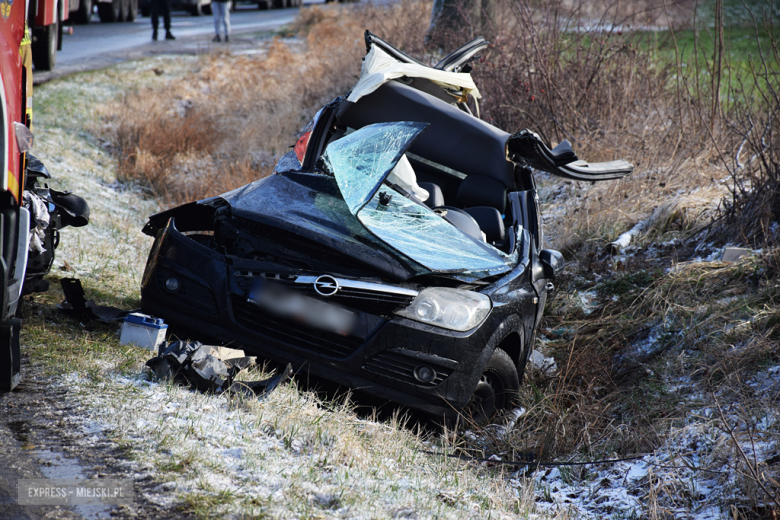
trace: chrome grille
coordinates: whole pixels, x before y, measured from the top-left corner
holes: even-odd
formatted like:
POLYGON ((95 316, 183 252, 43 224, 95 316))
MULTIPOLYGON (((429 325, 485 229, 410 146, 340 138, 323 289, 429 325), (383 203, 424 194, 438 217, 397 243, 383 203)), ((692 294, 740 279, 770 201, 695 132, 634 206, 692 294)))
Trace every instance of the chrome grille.
POLYGON ((255 278, 262 278, 314 297, 337 303, 365 312, 381 315, 390 315, 396 308, 408 306, 417 295, 418 291, 393 285, 332 277, 339 285, 339 289, 333 296, 323 297, 314 290, 314 283, 319 277, 313 276, 279 275, 272 273, 244 270, 235 270, 236 285, 243 291, 249 291, 255 278))
POLYGON ((259 334, 304 350, 331 357, 342 358, 347 357, 360 347, 364 340, 356 336, 348 336, 309 327, 297 322, 273 316, 241 297, 235 295, 232 299, 233 315, 239 324, 259 334))

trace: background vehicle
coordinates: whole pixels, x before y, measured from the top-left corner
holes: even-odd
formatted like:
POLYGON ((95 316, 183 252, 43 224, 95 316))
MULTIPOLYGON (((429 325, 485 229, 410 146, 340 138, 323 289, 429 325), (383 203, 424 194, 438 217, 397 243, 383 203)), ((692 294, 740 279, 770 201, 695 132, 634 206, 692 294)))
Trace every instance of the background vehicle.
POLYGON ((94 8, 97 5, 97 10, 100 21, 104 23, 123 22, 131 22, 135 20, 138 14, 139 6, 139 0, 70 0, 70 12, 73 23, 78 24, 88 24, 92 19, 94 8))
MULTIPOLYGON (((211 0, 171 0, 171 8, 177 10, 184 10, 189 12, 194 16, 199 16, 203 14, 212 14, 211 0)), ((151 15, 151 0, 135 0, 139 2, 139 6, 142 16, 147 17, 151 15)))
MULTIPOLYGON (((261 10, 300 7, 302 4, 302 0, 240 0, 232 0, 231 5, 231 11, 235 11, 239 4, 254 4, 261 10)), ((211 0, 172 0, 172 8, 177 9, 185 10, 196 16, 203 14, 211 14, 211 0)), ((151 0, 139 0, 141 13, 144 16, 150 16, 151 8, 151 0)))
MULTIPOLYGON (((71 10, 78 9, 79 0, 60 1, 56 0, 30 0, 28 6, 27 23, 30 29, 32 38, 32 62, 37 70, 50 70, 54 68, 56 61, 56 54, 62 45, 62 25, 69 17, 71 10)), ((14 7, 12 3, 3 3, 3 9, 10 9, 14 7)), ((24 11, 24 3, 20 3, 21 10, 24 11)), ((22 20, 24 20, 24 12, 22 12, 22 20)))
POLYGON ((18 383, 20 376, 20 353, 19 336, 21 320, 14 318, 21 294, 28 250, 30 214, 28 210, 22 207, 22 195, 26 154, 19 144, 26 148, 30 144, 24 138, 30 129, 32 117, 31 95, 32 85, 32 59, 30 36, 25 23, 25 4, 21 2, 2 4, 2 18, 0 22, 0 43, 2 50, 0 57, 0 81, 2 132, 2 185, 0 189, 0 231, 2 235, 0 258, 0 391, 10 391, 18 383))
POLYGON ((15 317, 22 295, 47 290, 48 282, 42 278, 50 271, 59 239, 59 229, 67 225, 82 226, 88 224, 89 212, 86 202, 78 196, 50 189, 46 181, 51 176, 44 165, 29 153, 33 143, 32 124, 32 61, 35 56, 29 31, 25 23, 25 4, 18 2, 14 4, 2 4, 2 19, 0 23, 0 114, 2 121, 2 184, 0 194, 0 392, 11 391, 20 381, 20 346, 19 339, 21 320, 15 317))

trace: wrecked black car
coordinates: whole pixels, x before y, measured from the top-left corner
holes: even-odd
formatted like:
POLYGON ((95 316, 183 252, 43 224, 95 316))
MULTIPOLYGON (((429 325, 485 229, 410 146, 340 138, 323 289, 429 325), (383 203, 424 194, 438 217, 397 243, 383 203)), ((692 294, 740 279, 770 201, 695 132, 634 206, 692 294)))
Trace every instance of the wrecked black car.
POLYGON ((273 175, 222 195, 188 204, 151 216, 143 232, 155 238, 142 282, 142 311, 194 332, 329 380, 433 414, 451 416, 464 411, 482 421, 511 404, 533 346, 533 336, 563 256, 544 248, 533 168, 572 179, 592 181, 621 178, 633 169, 626 161, 592 164, 578 159, 567 140, 550 150, 536 134, 527 130, 511 135, 479 119, 468 109, 467 96, 479 97, 465 64, 488 44, 481 38, 473 41, 430 68, 366 32, 367 52, 360 81, 346 98, 338 98, 319 111, 290 152, 280 159, 273 175))

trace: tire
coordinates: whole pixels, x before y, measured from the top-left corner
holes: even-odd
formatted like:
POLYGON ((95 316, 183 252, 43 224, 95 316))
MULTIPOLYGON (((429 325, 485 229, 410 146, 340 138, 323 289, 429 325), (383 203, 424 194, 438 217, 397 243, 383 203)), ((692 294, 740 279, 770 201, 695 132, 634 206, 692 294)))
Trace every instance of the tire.
POLYGON ((150 8, 143 7, 139 10, 141 10, 141 15, 144 17, 150 17, 151 13, 151 12, 150 8))
POLYGON ((90 23, 92 17, 93 1, 91 0, 81 0, 78 8, 73 17, 73 23, 81 25, 90 23))
POLYGON ((98 9, 98 14, 99 18, 102 23, 114 23, 119 21, 121 13, 121 0, 112 0, 110 3, 106 2, 97 3, 98 9))
POLYGON ((55 22, 54 24, 34 29, 34 34, 35 38, 32 47, 32 58, 34 66, 38 70, 52 70, 56 63, 58 39, 58 28, 59 24, 55 22))
POLYGON ((129 7, 128 12, 125 19, 129 22, 133 22, 137 18, 138 14, 138 0, 129 0, 129 7))
POLYGON ((121 22, 127 21, 126 20, 129 13, 129 6, 130 0, 121 0, 120 5, 120 9, 118 21, 121 22))
POLYGON ((58 24, 57 33, 57 45, 56 49, 57 51, 61 51, 62 50, 63 38, 63 24, 61 20, 58 24))
POLYGON ((499 411, 510 409, 514 406, 519 387, 519 378, 515 364, 506 352, 501 349, 496 349, 487 364, 471 399, 464 411, 466 418, 479 425, 488 423, 499 411))
POLYGON ((259 11, 260 10, 267 10, 270 8, 271 4, 271 0, 261 0, 257 3, 259 11))

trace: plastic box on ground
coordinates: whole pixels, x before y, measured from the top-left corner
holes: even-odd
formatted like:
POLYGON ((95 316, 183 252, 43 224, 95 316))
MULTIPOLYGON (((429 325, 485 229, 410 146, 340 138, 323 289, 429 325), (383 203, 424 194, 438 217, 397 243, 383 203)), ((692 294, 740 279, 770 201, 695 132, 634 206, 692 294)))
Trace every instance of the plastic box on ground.
POLYGON ((121 330, 120 345, 133 344, 151 351, 156 351, 159 344, 163 342, 167 333, 168 325, 161 319, 138 313, 131 313, 125 319, 121 330))

